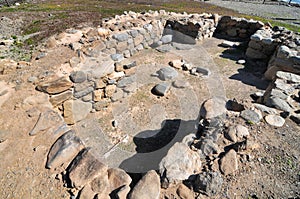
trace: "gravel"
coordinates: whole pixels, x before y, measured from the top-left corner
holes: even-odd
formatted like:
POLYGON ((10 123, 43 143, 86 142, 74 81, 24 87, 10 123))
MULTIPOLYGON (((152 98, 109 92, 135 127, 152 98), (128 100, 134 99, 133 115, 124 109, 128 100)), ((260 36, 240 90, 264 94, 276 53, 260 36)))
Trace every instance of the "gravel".
POLYGON ((257 1, 257 3, 242 2, 234 1, 214 0, 210 0, 208 3, 220 6, 226 8, 232 9, 239 12, 240 13, 250 15, 257 16, 269 19, 281 18, 288 19, 296 19, 294 20, 277 20, 279 21, 299 26, 300 28, 300 8, 298 7, 283 5, 266 4, 262 4, 262 3, 257 1))

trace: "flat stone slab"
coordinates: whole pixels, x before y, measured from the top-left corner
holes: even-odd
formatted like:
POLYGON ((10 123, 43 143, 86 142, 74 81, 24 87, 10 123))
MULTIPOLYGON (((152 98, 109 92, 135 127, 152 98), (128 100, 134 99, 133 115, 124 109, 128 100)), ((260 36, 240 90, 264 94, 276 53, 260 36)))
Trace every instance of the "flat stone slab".
POLYGON ((241 112, 240 116, 248 122, 253 123, 259 123, 262 118, 262 117, 258 112, 251 110, 245 110, 241 112))
POLYGON ((73 187, 80 189, 97 177, 103 175, 107 175, 107 166, 102 163, 90 153, 90 148, 86 148, 81 151, 79 155, 76 156, 76 157, 71 164, 68 171, 69 175, 69 178, 73 187))
POLYGON ((157 73, 159 78, 164 81, 169 80, 175 79, 178 75, 178 72, 173 68, 168 66, 168 67, 161 68, 158 72, 157 70, 157 73))
POLYGON ((43 132, 50 132, 56 134, 59 130, 59 128, 63 127, 65 124, 63 119, 62 116, 57 113, 57 112, 50 109, 47 110, 41 113, 40 114, 36 123, 32 130, 29 133, 30 136, 33 136, 43 132))
POLYGON ((38 85, 37 85, 36 89, 42 92, 44 92, 50 94, 58 94, 63 92, 69 89, 73 86, 72 82, 67 79, 68 78, 62 77, 57 79, 46 81, 48 82, 43 82, 38 85))
POLYGON ((161 84, 157 84, 152 90, 152 93, 158 96, 165 96, 169 90, 170 88, 170 84, 168 83, 159 83, 161 84))
POLYGON ((272 126, 278 127, 282 127, 284 125, 285 121, 285 119, 280 116, 276 115, 267 115, 265 118, 266 122, 272 126))
POLYGON ((48 154, 46 165, 46 168, 56 168, 61 165, 64 164, 69 164, 75 157, 78 153, 84 146, 81 140, 77 137, 73 131, 68 131, 59 138, 57 140, 53 145, 50 150, 48 154))

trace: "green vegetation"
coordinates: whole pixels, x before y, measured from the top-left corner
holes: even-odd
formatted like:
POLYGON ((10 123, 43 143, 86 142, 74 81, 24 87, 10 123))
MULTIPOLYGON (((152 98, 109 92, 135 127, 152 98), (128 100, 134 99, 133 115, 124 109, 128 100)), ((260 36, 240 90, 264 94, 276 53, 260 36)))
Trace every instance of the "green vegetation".
POLYGON ((272 26, 281 26, 286 28, 292 31, 296 32, 300 32, 300 28, 297 26, 281 22, 275 21, 270 19, 266 19, 261 17, 255 16, 243 15, 240 17, 243 17, 247 19, 251 19, 259 21, 263 21, 261 22, 265 23, 269 22, 272 26))

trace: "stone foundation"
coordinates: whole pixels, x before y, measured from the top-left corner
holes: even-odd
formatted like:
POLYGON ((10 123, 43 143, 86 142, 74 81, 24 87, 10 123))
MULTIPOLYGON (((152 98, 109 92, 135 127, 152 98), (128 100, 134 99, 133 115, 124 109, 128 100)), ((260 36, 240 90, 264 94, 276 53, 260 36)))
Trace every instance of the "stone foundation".
MULTIPOLYGON (((34 136, 46 129, 60 136, 49 151, 46 166, 52 169, 56 169, 63 165, 66 170, 63 177, 69 181, 69 186, 78 198, 108 198, 112 196, 118 198, 137 198, 141 192, 149 194, 149 198, 159 198, 160 187, 167 187, 172 183, 179 183, 193 175, 195 179, 193 182, 194 190, 213 197, 220 191, 223 181, 221 174, 228 175, 238 170, 238 157, 240 148, 255 149, 255 145, 250 142, 248 129, 243 125, 231 124, 225 128, 226 100, 222 98, 215 98, 209 99, 203 103, 200 113, 201 120, 199 126, 202 130, 202 137, 196 139, 193 134, 188 135, 180 142, 173 145, 159 164, 159 175, 154 171, 149 171, 138 183, 134 189, 130 189, 131 178, 126 172, 120 169, 110 168, 101 163, 89 147, 84 144, 66 124, 72 125, 85 118, 89 112, 101 110, 109 104, 135 92, 137 88, 134 84, 135 62, 129 62, 125 59, 150 46, 158 47, 176 44, 186 44, 193 45, 199 40, 211 37, 214 33, 237 40, 250 40, 246 54, 248 59, 269 61, 268 71, 275 67, 281 70, 299 73, 299 40, 297 36, 282 29, 263 27, 263 23, 250 20, 240 19, 225 16, 219 21, 218 15, 202 14, 179 14, 162 11, 152 11, 142 14, 131 12, 102 21, 102 26, 98 28, 89 28, 81 30, 69 30, 57 38, 56 43, 60 45, 67 45, 78 53, 69 61, 74 71, 66 77, 55 78, 39 84, 37 89, 50 95, 50 101, 52 105, 63 110, 64 119, 57 113, 53 111, 46 112, 41 115, 30 135, 34 136), (206 173, 201 171, 201 158, 207 159, 211 158, 211 167, 217 169, 206 173), (237 149, 233 148, 220 156, 228 141, 217 143, 218 139, 226 135, 237 149), (214 188, 210 188, 210 183, 214 183, 214 188), (205 181, 206 177, 212 181, 205 181), (282 65, 278 64, 284 61, 282 65)), ((261 100, 266 104, 285 112, 290 112, 294 108, 298 108, 299 96, 299 76, 288 73, 277 73, 277 79, 272 82, 261 100), (283 101, 293 97, 293 102, 283 101)), ((160 78, 166 79, 177 75, 175 68, 208 75, 211 73, 200 67, 192 68, 181 60, 172 62, 173 70, 165 69, 160 78)), ((252 124, 261 122, 262 117, 261 112, 249 109, 245 111, 242 105, 240 116, 248 122, 252 124)), ((156 90, 163 94, 167 86, 156 90)), ((299 122, 296 111, 294 118, 299 122)), ((272 72, 269 76, 272 80, 274 76, 272 72)))

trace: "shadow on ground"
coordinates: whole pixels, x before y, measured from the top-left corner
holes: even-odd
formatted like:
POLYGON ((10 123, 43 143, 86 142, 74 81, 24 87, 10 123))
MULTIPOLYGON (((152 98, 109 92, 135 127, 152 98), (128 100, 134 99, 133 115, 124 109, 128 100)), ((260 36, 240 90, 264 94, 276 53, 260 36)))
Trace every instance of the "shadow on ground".
POLYGON ((183 141, 184 137, 190 134, 196 135, 198 127, 198 119, 186 121, 178 119, 172 120, 166 120, 162 122, 162 128, 158 130, 152 130, 144 131, 136 135, 133 140, 136 146, 136 154, 122 162, 119 167, 130 173, 142 173, 146 172, 150 170, 158 170, 160 161, 164 158, 171 147, 177 142, 183 141))
POLYGON ((269 81, 263 79, 263 75, 261 74, 256 74, 256 75, 250 72, 249 72, 245 69, 239 69, 237 74, 232 75, 230 78, 230 79, 237 80, 243 82, 243 83, 248 85, 255 86, 257 89, 264 90, 268 87, 269 83, 269 81))

